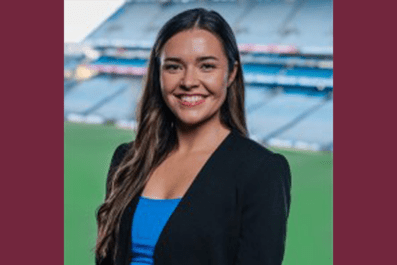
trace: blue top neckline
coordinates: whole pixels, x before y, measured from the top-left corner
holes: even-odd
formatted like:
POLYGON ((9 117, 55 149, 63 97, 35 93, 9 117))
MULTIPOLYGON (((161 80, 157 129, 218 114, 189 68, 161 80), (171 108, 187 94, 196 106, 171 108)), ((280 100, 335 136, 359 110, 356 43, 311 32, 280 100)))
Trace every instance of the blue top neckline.
POLYGON ((152 201, 173 201, 180 200, 183 198, 181 197, 169 199, 158 199, 152 198, 141 196, 140 197, 140 198, 145 200, 152 201))

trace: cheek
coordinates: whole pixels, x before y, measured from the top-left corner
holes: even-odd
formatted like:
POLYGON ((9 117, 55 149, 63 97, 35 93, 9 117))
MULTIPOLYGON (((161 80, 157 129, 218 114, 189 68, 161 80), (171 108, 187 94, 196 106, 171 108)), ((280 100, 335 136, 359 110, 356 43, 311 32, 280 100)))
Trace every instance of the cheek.
POLYGON ((164 75, 160 74, 160 89, 162 98, 166 105, 169 109, 172 109, 172 99, 170 96, 172 92, 172 89, 170 88, 169 81, 170 81, 169 78, 165 77, 164 75))
POLYGON ((162 73, 160 75, 160 86, 163 93, 165 93, 170 92, 175 85, 176 81, 175 82, 175 77, 162 73))
POLYGON ((166 103, 168 106, 169 104, 168 94, 169 95, 171 93, 172 89, 170 89, 170 85, 169 82, 170 82, 169 78, 168 78, 162 74, 160 76, 160 88, 163 99, 166 103))
POLYGON ((203 79, 207 86, 214 94, 218 94, 219 96, 223 96, 223 94, 226 94, 227 84, 227 74, 226 76, 223 74, 219 74, 217 75, 205 76, 207 77, 203 79))

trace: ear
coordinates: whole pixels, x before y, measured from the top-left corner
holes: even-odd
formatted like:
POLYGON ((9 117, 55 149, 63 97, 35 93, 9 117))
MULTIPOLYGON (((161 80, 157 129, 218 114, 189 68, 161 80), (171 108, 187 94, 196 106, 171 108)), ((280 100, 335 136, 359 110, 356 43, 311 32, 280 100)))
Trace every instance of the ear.
POLYGON ((228 81, 228 85, 227 85, 228 87, 232 84, 235 79, 237 73, 238 67, 238 62, 234 62, 236 63, 234 64, 232 72, 229 74, 228 81))

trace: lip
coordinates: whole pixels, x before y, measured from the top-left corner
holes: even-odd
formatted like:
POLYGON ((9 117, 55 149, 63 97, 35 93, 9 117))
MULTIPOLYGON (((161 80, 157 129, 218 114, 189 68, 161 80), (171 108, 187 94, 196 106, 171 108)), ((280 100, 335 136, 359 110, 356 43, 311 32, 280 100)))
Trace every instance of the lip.
POLYGON ((192 103, 184 101, 182 101, 180 97, 176 97, 178 98, 178 102, 182 105, 188 107, 193 107, 201 104, 205 102, 206 98, 205 97, 202 99, 196 102, 192 103))
POLYGON ((176 97, 181 98, 183 96, 201 96, 205 98, 207 97, 207 95, 201 94, 196 94, 198 93, 194 94, 180 93, 182 94, 176 94, 176 97))

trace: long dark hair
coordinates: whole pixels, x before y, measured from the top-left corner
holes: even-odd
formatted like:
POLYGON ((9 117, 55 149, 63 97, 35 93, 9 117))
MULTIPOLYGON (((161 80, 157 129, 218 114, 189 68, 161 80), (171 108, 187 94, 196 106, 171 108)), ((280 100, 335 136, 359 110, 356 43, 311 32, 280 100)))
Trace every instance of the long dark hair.
POLYGON ((233 69, 234 65, 237 64, 237 72, 234 81, 227 89, 227 94, 225 102, 221 107, 221 123, 230 129, 235 129, 242 135, 247 135, 244 107, 244 85, 240 57, 235 37, 228 23, 215 11, 208 11, 202 8, 185 11, 175 16, 166 23, 159 32, 151 52, 143 93, 137 108, 137 130, 136 139, 117 169, 110 173, 105 201, 100 207, 97 213, 98 234, 95 252, 97 259, 101 260, 112 252, 114 258, 118 250, 117 240, 121 217, 131 199, 143 189, 153 169, 157 167, 177 145, 175 122, 175 116, 166 105, 161 94, 160 79, 160 54, 166 42, 173 36, 182 31, 194 28, 204 29, 214 34, 221 42, 228 61, 229 74, 233 69))

